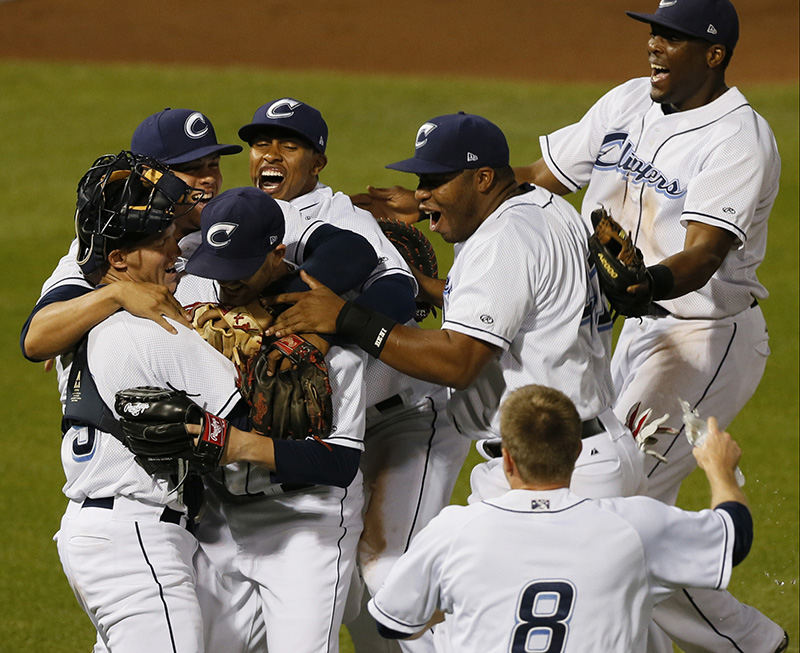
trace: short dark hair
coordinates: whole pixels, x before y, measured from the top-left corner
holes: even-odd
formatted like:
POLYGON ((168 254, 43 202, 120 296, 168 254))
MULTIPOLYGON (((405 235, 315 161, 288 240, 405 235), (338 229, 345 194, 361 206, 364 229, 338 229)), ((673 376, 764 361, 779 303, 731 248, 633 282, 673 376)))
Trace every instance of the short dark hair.
POLYGON ((568 482, 581 449, 581 421, 573 402, 564 394, 553 388, 532 384, 520 388, 511 393, 501 406, 501 433, 503 444, 513 459, 524 482, 568 482))

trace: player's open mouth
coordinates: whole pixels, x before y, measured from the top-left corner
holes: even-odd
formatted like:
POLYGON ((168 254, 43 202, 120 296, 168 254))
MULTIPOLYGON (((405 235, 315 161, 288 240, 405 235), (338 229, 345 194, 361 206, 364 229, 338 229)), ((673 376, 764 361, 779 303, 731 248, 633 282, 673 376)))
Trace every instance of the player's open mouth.
POLYGON ((192 199, 193 203, 205 205, 214 197, 214 193, 210 191, 203 191, 201 192, 197 192, 192 194, 192 199))
POLYGON ((669 73, 669 69, 659 65, 655 64, 651 64, 651 83, 657 83, 666 79, 669 73))
POLYGON ((276 191, 285 178, 284 173, 276 168, 268 168, 260 172, 259 181, 258 185, 261 190, 270 193, 276 191))
POLYGON ((435 229, 437 223, 441 216, 441 213, 437 211, 430 211, 422 210, 422 219, 428 219, 430 222, 430 228, 435 229))

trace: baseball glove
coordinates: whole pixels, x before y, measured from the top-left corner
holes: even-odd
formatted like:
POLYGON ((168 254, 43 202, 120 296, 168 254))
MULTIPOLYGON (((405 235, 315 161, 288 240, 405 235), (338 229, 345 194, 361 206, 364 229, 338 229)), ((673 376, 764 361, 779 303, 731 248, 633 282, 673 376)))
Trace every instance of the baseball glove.
MULTIPOLYGON (((426 276, 436 278, 438 277, 438 264, 435 252, 431 243, 421 231, 412 225, 398 220, 382 218, 378 222, 385 236, 395 247, 409 266, 426 276)), ((415 320, 420 323, 430 312, 435 310, 431 304, 426 302, 417 302, 417 309, 415 315, 415 320)))
MULTIPOLYGON (((254 430, 273 438, 302 440, 309 436, 323 438, 331 433, 332 413, 331 388, 324 356, 314 345, 298 335, 291 335, 282 338, 264 342, 260 351, 248 360, 240 377, 240 390, 250 407, 250 417, 254 430), (268 372, 271 352, 276 352, 291 362, 291 366, 270 376, 268 372)), ((280 370, 282 366, 279 359, 275 369, 280 370)))
POLYGON ((205 411, 183 391, 147 386, 141 386, 118 391, 115 396, 115 410, 121 417, 120 421, 125 438, 124 444, 135 454, 136 461, 150 474, 157 475, 183 474, 182 469, 200 474, 212 471, 219 465, 230 429, 227 421, 205 411), (203 429, 196 445, 193 437, 187 433, 185 424, 201 424, 203 429))
POLYGON ((633 317, 641 316, 648 313, 652 297, 652 282, 639 249, 635 246, 625 231, 602 206, 592 212, 591 216, 594 232, 589 239, 589 247, 590 257, 596 268, 601 288, 615 314, 633 317), (627 287, 638 284, 647 284, 647 291, 635 294, 627 293, 627 287))
POLYGON ((227 309, 215 303, 200 303, 192 306, 193 315, 192 322, 195 329, 205 340, 221 353, 235 363, 239 369, 243 368, 245 361, 258 352, 262 344, 262 332, 274 323, 274 317, 271 311, 261 305, 257 300, 248 305, 227 309))

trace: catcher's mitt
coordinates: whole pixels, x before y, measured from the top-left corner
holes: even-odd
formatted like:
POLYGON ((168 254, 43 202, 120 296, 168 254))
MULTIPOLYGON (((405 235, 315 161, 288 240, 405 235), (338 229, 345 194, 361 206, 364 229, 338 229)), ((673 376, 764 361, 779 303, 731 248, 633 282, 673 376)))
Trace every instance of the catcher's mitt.
MULTIPOLYGON (((300 440, 310 436, 324 438, 331 432, 332 413, 331 388, 324 356, 316 347, 298 335, 292 335, 263 343, 260 351, 248 360, 240 377, 240 390, 250 407, 250 417, 254 430, 274 438, 300 440), (274 351, 280 352, 281 356, 289 359, 294 366, 268 377, 270 354, 274 351)), ((277 371, 282 366, 278 360, 277 371)))
POLYGON ((632 242, 625 230, 602 207, 591 212, 591 216, 594 232, 589 239, 589 250, 591 259, 596 268, 601 288, 614 312, 625 316, 638 317, 648 313, 652 297, 652 283, 640 251, 632 242), (638 284, 646 284, 647 290, 636 294, 627 293, 627 287, 638 284))
POLYGON ((125 444, 135 455, 136 460, 149 474, 158 475, 182 474, 181 470, 202 473, 210 472, 217 467, 222 456, 230 428, 227 421, 203 410, 183 391, 147 386, 142 386, 118 391, 115 396, 115 410, 121 416, 120 420, 125 437, 125 444), (193 437, 187 433, 185 426, 190 423, 203 425, 197 445, 193 444, 193 437))
MULTIPOLYGON (((412 225, 398 220, 382 218, 378 222, 385 236, 395 247, 409 266, 426 276, 436 278, 438 277, 438 264, 433 246, 424 234, 418 229, 412 225)), ((415 317, 416 322, 421 322, 431 311, 435 311, 434 307, 426 302, 418 302, 415 317)))
POLYGON ((227 309, 215 303, 199 303, 190 307, 193 312, 192 322, 195 329, 207 342, 236 364, 238 369, 242 369, 246 361, 260 350, 262 343, 262 332, 274 322, 273 313, 256 301, 250 304, 227 309))

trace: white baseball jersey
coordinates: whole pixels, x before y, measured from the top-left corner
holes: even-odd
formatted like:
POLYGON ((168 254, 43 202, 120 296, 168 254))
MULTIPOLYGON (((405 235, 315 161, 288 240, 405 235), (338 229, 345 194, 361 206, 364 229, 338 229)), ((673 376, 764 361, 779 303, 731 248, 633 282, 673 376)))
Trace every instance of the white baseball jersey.
MULTIPOLYGON (((113 411, 115 392, 137 386, 175 387, 195 396, 207 410, 224 418, 240 398, 235 382, 237 374, 232 363, 209 345, 196 332, 171 321, 178 331, 177 335, 170 334, 154 322, 120 310, 96 326, 89 332, 87 354, 88 366, 103 402, 113 411)), ((122 495, 149 503, 167 505, 182 511, 173 488, 164 479, 152 477, 135 461, 132 453, 114 436, 90 427, 71 428, 62 441, 61 453, 66 479, 64 494, 72 500, 81 501, 87 497, 108 497, 122 495)))
POLYGON ((498 653, 535 651, 627 653, 646 650, 646 631, 653 605, 678 586, 726 587, 732 569, 733 523, 726 511, 686 512, 643 497, 589 500, 560 489, 548 491, 513 490, 498 498, 473 505, 446 507, 413 541, 409 549, 391 571, 386 582, 368 607, 373 617, 388 628, 409 634, 419 631, 438 608, 446 613, 451 650, 461 653, 498 653))
POLYGON ((641 78, 628 81, 605 94, 579 122, 540 138, 543 156, 552 173, 572 191, 589 184, 581 209, 588 223, 591 211, 602 204, 632 236, 650 266, 683 249, 686 223, 695 221, 723 229, 734 235, 738 246, 730 252, 705 287, 678 298, 658 302, 671 313, 682 318, 717 318, 737 314, 768 293, 756 278, 756 268, 763 259, 767 240, 767 219, 778 190, 780 164, 775 139, 766 121, 754 111, 737 88, 731 88, 711 103, 695 109, 665 115, 661 105, 650 100, 650 78, 641 78))
MULTIPOLYGON (((470 389, 479 388, 486 377, 501 374, 504 381, 500 402, 514 389, 533 383, 558 388, 573 400, 582 419, 590 419, 600 414, 612 403, 613 393, 608 363, 610 324, 603 318, 604 310, 595 273, 588 266, 587 229, 577 212, 564 200, 540 187, 504 201, 458 249, 445 286, 442 328, 462 333, 501 348, 499 371, 490 364, 470 389)), ((497 409, 499 402, 491 406, 495 434, 499 433, 497 409)))

